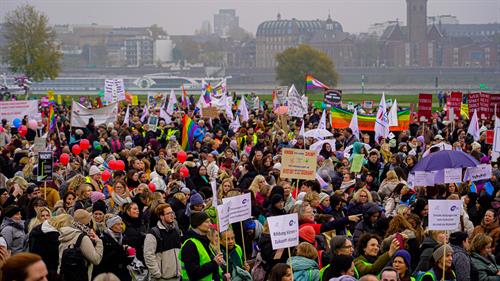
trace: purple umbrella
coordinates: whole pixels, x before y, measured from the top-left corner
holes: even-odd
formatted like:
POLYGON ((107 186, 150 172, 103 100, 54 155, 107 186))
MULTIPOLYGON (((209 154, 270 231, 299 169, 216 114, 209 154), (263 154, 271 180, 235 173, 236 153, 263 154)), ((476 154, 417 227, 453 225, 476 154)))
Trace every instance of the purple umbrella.
POLYGON ((460 151, 446 150, 435 152, 421 159, 415 166, 410 173, 414 173, 416 171, 434 171, 443 170, 447 168, 458 168, 475 167, 480 164, 477 160, 470 155, 460 151))

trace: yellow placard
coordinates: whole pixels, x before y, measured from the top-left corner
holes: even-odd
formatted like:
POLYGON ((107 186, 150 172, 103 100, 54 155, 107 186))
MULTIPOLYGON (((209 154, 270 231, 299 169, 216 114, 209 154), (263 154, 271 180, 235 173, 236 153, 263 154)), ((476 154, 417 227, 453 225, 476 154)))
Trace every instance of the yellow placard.
POLYGON ((132 104, 133 106, 137 106, 138 104, 138 96, 136 95, 132 95, 132 104))
POLYGON ((314 180, 316 177, 317 159, 317 155, 316 151, 301 149, 296 149, 284 148, 282 151, 282 170, 279 176, 283 178, 297 179, 314 180))

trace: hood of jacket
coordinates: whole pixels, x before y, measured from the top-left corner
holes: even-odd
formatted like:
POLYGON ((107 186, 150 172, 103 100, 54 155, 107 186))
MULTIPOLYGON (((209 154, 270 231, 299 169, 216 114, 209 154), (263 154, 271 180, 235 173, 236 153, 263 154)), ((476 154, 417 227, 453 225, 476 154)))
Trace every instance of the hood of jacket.
POLYGON ((72 227, 63 227, 60 229, 60 233, 59 240, 61 243, 68 243, 72 241, 73 239, 77 239, 75 238, 82 233, 81 230, 76 229, 72 227))
POLYGON ((5 227, 10 226, 16 228, 16 229, 24 231, 24 220, 16 221, 10 218, 6 217, 5 217, 0 227, 0 229, 4 229, 5 227))
POLYGON ((311 269, 318 269, 318 265, 317 262, 308 258, 300 256, 294 256, 290 259, 292 259, 292 266, 295 272, 296 270, 301 271, 311 269))

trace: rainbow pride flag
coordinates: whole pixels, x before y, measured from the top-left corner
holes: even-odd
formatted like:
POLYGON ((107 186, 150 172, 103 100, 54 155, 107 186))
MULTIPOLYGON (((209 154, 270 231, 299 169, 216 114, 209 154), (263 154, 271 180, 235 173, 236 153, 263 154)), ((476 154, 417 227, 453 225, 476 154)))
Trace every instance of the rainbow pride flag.
MULTIPOLYGON (((332 123, 332 127, 337 129, 341 129, 348 128, 353 115, 353 112, 348 111, 343 109, 335 107, 331 109, 332 123)), ((390 127, 390 131, 401 131, 409 129, 410 119, 410 110, 406 109, 398 112, 398 126, 394 126, 390 127)), ((362 115, 358 114, 358 126, 361 131, 374 131, 375 121, 376 117, 374 116, 362 115)))
POLYGON ((182 140, 181 145, 182 149, 186 151, 190 151, 192 148, 194 138, 195 140, 196 131, 199 131, 199 126, 186 114, 185 114, 182 121, 183 125, 182 130, 182 140))
POLYGON ((320 88, 327 89, 330 88, 323 83, 316 79, 311 76, 313 75, 307 75, 306 78, 306 88, 307 90, 315 88, 320 88))
POLYGON ((54 105, 52 104, 51 103, 49 110, 48 120, 47 124, 48 128, 47 130, 49 133, 53 131, 55 127, 56 123, 56 121, 54 109, 54 105))

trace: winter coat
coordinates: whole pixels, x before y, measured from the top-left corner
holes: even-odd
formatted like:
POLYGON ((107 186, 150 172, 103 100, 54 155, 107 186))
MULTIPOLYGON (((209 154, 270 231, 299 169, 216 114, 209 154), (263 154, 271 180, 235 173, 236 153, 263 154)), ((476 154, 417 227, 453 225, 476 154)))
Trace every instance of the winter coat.
POLYGON ((26 251, 27 247, 27 235, 24 229, 24 221, 16 221, 10 218, 5 217, 0 227, 1 231, 1 236, 6 240, 8 250, 10 250, 12 255, 21 252, 26 251))
MULTIPOLYGON (((82 239, 80 248, 84 257, 86 258, 88 266, 88 279, 91 280, 93 268, 94 265, 98 265, 101 261, 103 257, 103 243, 100 239, 95 242, 95 247, 93 242, 86 234, 82 239)), ((71 246, 76 244, 78 238, 82 232, 81 230, 69 226, 67 227, 62 227, 60 230, 60 235, 59 239, 60 243, 59 248, 59 265, 61 262, 62 255, 64 250, 71 246)))
POLYGON ((480 255, 476 252, 471 254, 472 272, 473 270, 472 276, 477 276, 478 280, 485 281, 500 281, 500 276, 496 274, 500 269, 500 267, 496 264, 495 259, 493 256, 486 258, 480 255))
POLYGON ((179 278, 181 269, 180 263, 178 257, 181 245, 180 230, 176 224, 170 226, 168 230, 162 222, 158 220, 157 226, 163 241, 158 241, 154 234, 153 235, 152 230, 146 235, 144 245, 144 256, 145 264, 148 268, 150 275, 153 280, 167 280, 175 277, 179 278), (163 252, 156 252, 158 246, 163 248, 163 252))
POLYGON ((390 260, 391 257, 390 257, 388 252, 386 252, 376 258, 373 262, 371 262, 363 255, 358 256, 354 261, 355 266, 358 271, 360 277, 365 276, 363 275, 371 274, 375 275, 379 274, 382 269, 387 265, 390 260))
POLYGON ((363 234, 376 234, 380 236, 384 236, 376 229, 376 225, 369 222, 364 219, 363 219, 356 224, 355 229, 353 235, 353 240, 354 244, 356 244, 363 234))
POLYGON ((175 213, 176 220, 181 231, 184 232, 188 230, 190 221, 189 217, 186 214, 186 205, 184 205, 181 201, 176 198, 172 196, 167 201, 171 206, 172 209, 175 213))
POLYGON ((363 214, 365 206, 365 204, 363 204, 353 200, 353 201, 350 202, 346 208, 346 213, 348 216, 353 215, 363 214))
POLYGON ((103 253, 101 262, 96 266, 94 267, 93 274, 94 277, 102 273, 109 272, 114 274, 122 281, 130 281, 131 277, 127 268, 127 266, 132 262, 132 258, 129 258, 127 253, 122 244, 115 240, 110 230, 105 230, 107 231, 102 232, 101 237, 103 245, 103 253))
POLYGON ((272 244, 270 234, 268 234, 262 233, 258 242, 258 248, 260 252, 262 258, 265 263, 264 268, 268 275, 269 274, 272 268, 275 265, 279 263, 284 263, 287 261, 288 257, 288 252, 284 251, 279 259, 274 259, 275 253, 276 255, 276 250, 272 250, 272 244))
POLYGON ((311 259, 301 256, 292 256, 291 260, 293 271, 293 276, 294 276, 293 280, 298 281, 310 281, 319 280, 319 268, 317 262, 311 259))
POLYGON ((53 276, 53 274, 57 274, 57 270, 59 266, 59 237, 60 235, 58 231, 46 221, 41 224, 33 228, 29 236, 29 251, 36 254, 40 255, 42 259, 46 265, 49 272, 49 276, 53 276))
POLYGON ((470 236, 471 241, 477 234, 485 233, 493 239, 492 244, 492 246, 493 250, 496 246, 497 241, 500 239, 500 227, 498 221, 495 221, 495 222, 489 225, 485 225, 483 221, 481 224, 475 227, 471 237, 470 236))
POLYGON ((431 269, 431 267, 429 263, 429 261, 434 251, 434 247, 438 245, 438 242, 436 241, 432 238, 428 236, 426 236, 423 241, 420 248, 420 260, 416 268, 415 267, 415 272, 422 271, 427 271, 431 269))
POLYGON ((200 257, 197 249, 195 244, 191 241, 186 241, 181 250, 180 255, 180 259, 184 264, 185 269, 190 280, 198 280, 211 274, 213 280, 220 280, 219 271, 219 267, 215 260, 214 261, 215 254, 210 248, 210 242, 207 236, 203 236, 194 231, 191 229, 187 231, 185 237, 184 235, 185 240, 192 238, 196 239, 201 242, 203 246, 208 254, 211 261, 200 266, 200 257))
POLYGON ((455 270, 457 277, 457 281, 470 281, 471 279, 471 258, 464 248, 459 246, 451 245, 451 246, 453 250, 453 266, 455 270))
POLYGON ((136 219, 132 218, 125 213, 120 214, 125 225, 125 229, 123 235, 124 235, 123 240, 123 244, 132 247, 136 249, 136 257, 142 262, 144 262, 143 251, 144 240, 147 232, 146 226, 143 221, 139 218, 136 219))
POLYGON ((387 196, 388 196, 393 192, 395 188, 400 182, 400 181, 396 179, 397 180, 384 180, 380 185, 378 192, 379 196, 383 199, 387 196))

